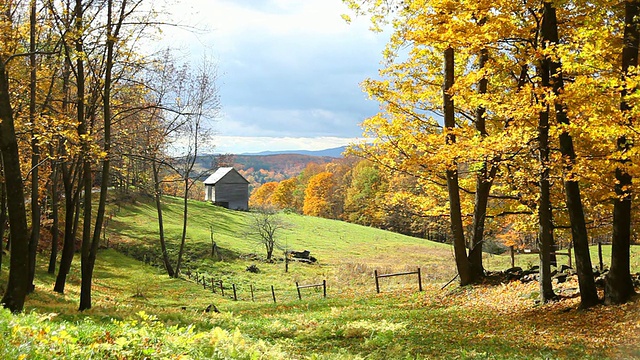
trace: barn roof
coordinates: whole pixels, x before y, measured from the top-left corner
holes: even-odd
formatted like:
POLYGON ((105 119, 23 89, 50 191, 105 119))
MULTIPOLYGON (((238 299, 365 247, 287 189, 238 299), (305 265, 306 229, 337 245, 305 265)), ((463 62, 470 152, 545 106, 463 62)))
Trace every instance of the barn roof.
POLYGON ((244 182, 249 183, 247 180, 232 167, 222 167, 218 169, 204 181, 205 186, 206 185, 214 185, 219 182, 219 181, 230 173, 233 172, 237 175, 235 176, 238 177, 244 181, 244 182))

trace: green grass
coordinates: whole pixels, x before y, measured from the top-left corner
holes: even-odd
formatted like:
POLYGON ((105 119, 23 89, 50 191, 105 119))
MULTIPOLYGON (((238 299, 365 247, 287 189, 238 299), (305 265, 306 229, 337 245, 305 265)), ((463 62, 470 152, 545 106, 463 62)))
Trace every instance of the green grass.
MULTIPOLYGON (((0 312, 0 357, 15 358, 22 354, 31 359, 50 358, 53 353, 63 358, 214 358, 417 359, 448 358, 469 359, 640 358, 638 329, 640 308, 638 303, 614 307, 601 307, 588 311, 577 311, 577 298, 537 307, 533 301, 538 285, 513 283, 507 285, 439 288, 456 274, 450 246, 351 224, 291 214, 282 215, 288 226, 282 234, 282 241, 289 249, 310 251, 319 264, 292 263, 287 274, 281 261, 268 263, 247 254, 264 255, 261 246, 244 235, 250 213, 229 211, 201 202, 191 202, 186 263, 189 269, 225 281, 225 297, 187 279, 170 279, 159 266, 143 264, 122 251, 138 258, 145 255, 157 262, 158 245, 155 209, 149 199, 142 198, 133 203, 123 203, 109 224, 108 235, 112 249, 100 250, 95 270, 92 309, 81 313, 77 311, 80 279, 79 258, 74 260, 65 295, 52 292, 55 277, 44 272, 45 258, 40 258, 35 292, 27 298, 26 315, 15 316, 0 312), (416 276, 381 279, 382 294, 376 294, 373 276, 375 268, 381 273, 412 270, 422 268, 425 291, 418 293, 416 276), (327 279, 328 299, 315 289, 303 289, 303 301, 298 300, 294 283, 316 283, 327 279), (222 250, 223 260, 210 258, 210 225, 214 227, 216 242, 222 250), (230 284, 235 284, 240 301, 231 300, 230 284), (257 275, 244 270, 254 263, 262 270, 257 275), (203 312, 209 304, 215 304, 222 313, 203 312), (271 285, 275 288, 278 302, 274 304, 271 298, 271 285), (255 303, 250 298, 249 286, 255 289, 255 303), (608 329, 625 329, 622 336, 608 329)), ((178 199, 166 198, 165 218, 171 256, 174 261, 181 229, 181 205, 178 199)), ((489 269, 500 270, 510 266, 509 256, 487 256, 485 261, 489 269)), ((515 265, 526 267, 537 263, 536 255, 519 255, 515 265)), ((638 268, 638 257, 634 256, 633 267, 638 268)), ((0 276, 7 278, 6 264, 0 276)), ((576 287, 576 283, 565 283, 566 287, 576 287)), ((610 250, 605 246, 605 260, 610 250)))
MULTIPOLYGON (((447 281, 455 275, 453 256, 450 246, 367 227, 330 220, 293 214, 283 214, 282 219, 287 227, 280 232, 279 242, 282 247, 292 250, 309 250, 319 261, 314 265, 291 263, 289 273, 285 274, 281 251, 274 254, 278 261, 274 263, 242 259, 251 254, 264 259, 265 251, 259 242, 246 235, 251 213, 231 211, 203 202, 190 202, 185 268, 207 274, 228 283, 234 283, 246 290, 251 284, 262 290, 270 290, 271 285, 282 288, 286 283, 290 288, 297 281, 301 283, 316 283, 326 279, 333 292, 374 291, 372 280, 374 270, 384 273, 412 270, 421 267, 424 281, 447 281), (222 254, 222 261, 210 257, 210 227, 214 228, 214 238, 222 254), (246 267, 254 263, 262 270, 260 274, 252 274, 245 271, 246 267), (368 289, 361 289, 367 283, 368 289)), ((109 231, 111 242, 125 244, 125 250, 142 259, 143 254, 153 258, 156 264, 161 264, 157 233, 156 210, 152 203, 148 200, 124 205, 110 223, 109 231)), ((164 208, 165 226, 170 254, 175 262, 181 231, 182 208, 179 200, 167 197, 164 208)), ((393 286, 410 282, 415 283, 415 279, 397 278, 386 282, 393 286)))

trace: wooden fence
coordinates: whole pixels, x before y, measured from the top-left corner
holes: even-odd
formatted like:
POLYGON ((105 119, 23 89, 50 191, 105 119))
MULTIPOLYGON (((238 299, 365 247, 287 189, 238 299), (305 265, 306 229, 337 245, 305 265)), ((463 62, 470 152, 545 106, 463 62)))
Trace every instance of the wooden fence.
POLYGON ((410 275, 417 274, 418 283, 419 289, 419 291, 423 291, 421 280, 421 271, 419 267, 418 266, 417 271, 407 272, 398 273, 382 274, 378 274, 377 268, 375 271, 374 269, 375 281, 376 289, 377 293, 380 293, 380 289, 379 280, 381 278, 410 275))
MULTIPOLYGON (((525 249, 521 252, 516 252, 513 246, 511 246, 510 249, 511 267, 515 267, 515 255, 520 254, 539 254, 539 250, 537 249, 525 249)), ((551 255, 558 255, 567 256, 568 258, 568 266, 572 268, 572 251, 570 247, 566 249, 566 252, 551 252, 551 255)))
MULTIPOLYGON (((219 293, 223 298, 225 295, 225 289, 233 291, 232 299, 235 301, 239 300, 238 294, 239 290, 236 284, 231 283, 231 288, 225 286, 222 280, 217 280, 212 277, 196 272, 194 273, 187 271, 185 274, 189 280, 193 280, 198 284, 202 285, 204 290, 209 289, 214 293, 219 293)), ((300 289, 309 288, 323 288, 323 297, 327 298, 327 290, 326 279, 321 282, 323 283, 306 285, 301 285, 297 282, 295 282, 298 299, 302 300, 300 289)), ((251 301, 256 301, 256 293, 257 289, 251 283, 249 286, 249 290, 251 301)), ((270 287, 270 297, 275 304, 277 301, 276 290, 272 284, 270 287)))
MULTIPOLYGON (((602 248, 603 242, 597 242, 598 250, 598 264, 600 271, 604 270, 604 264, 603 259, 602 248)), ((570 247, 566 249, 566 252, 559 252, 557 251, 550 254, 554 255, 562 255, 568 257, 568 266, 572 268, 572 248, 570 247)), ((513 246, 510 247, 511 266, 514 267, 515 265, 515 257, 516 253, 513 246)), ((529 248, 518 254, 536 254, 540 251, 536 249, 530 250, 529 248)), ((608 243, 603 245, 609 245, 608 243)))
POLYGON ((298 281, 297 283, 296 281, 296 286, 299 299, 300 300, 302 300, 300 289, 307 288, 318 288, 322 287, 323 289, 323 297, 326 298, 326 293, 327 295, 326 288, 326 280, 323 280, 323 282, 318 284, 303 285, 299 285, 298 281))

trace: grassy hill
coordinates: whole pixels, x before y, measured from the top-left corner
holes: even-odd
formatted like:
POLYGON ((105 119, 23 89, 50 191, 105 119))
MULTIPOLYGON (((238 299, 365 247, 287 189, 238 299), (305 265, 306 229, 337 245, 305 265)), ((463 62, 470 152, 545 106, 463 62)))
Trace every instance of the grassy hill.
MULTIPOLYGON (((279 235, 279 243, 288 250, 308 250, 319 262, 314 265, 295 263, 290 266, 290 272, 285 275, 282 251, 275 253, 278 260, 274 263, 266 263, 259 260, 265 257, 265 252, 258 240, 246 235, 252 213, 231 211, 203 202, 193 201, 190 205, 186 268, 246 287, 252 285, 262 288, 281 283, 286 279, 289 283, 328 280, 334 291, 362 291, 352 286, 367 283, 371 291, 373 271, 377 269, 381 273, 414 270, 420 266, 425 280, 449 281, 455 274, 452 252, 450 246, 367 227, 331 220, 292 214, 281 214, 285 227, 279 235), (211 230, 223 261, 216 257, 211 257, 211 230), (257 275, 246 272, 246 267, 254 263, 263 271, 257 275)), ((161 265, 157 232, 156 211, 152 203, 143 199, 135 203, 121 204, 119 213, 112 219, 108 233, 111 240, 123 252, 140 259, 149 258, 153 264, 161 265)), ((171 255, 175 258, 181 232, 182 210, 180 202, 175 199, 168 198, 164 210, 166 221, 165 227, 171 255)))
MULTIPOLYGON (((561 301, 543 306, 536 305, 537 283, 511 283, 460 288, 454 285, 440 289, 454 274, 452 250, 449 246, 345 223, 290 214, 283 216, 288 225, 281 240, 291 249, 310 251, 319 261, 313 265, 294 263, 285 274, 283 262, 268 263, 261 261, 262 248, 244 234, 250 213, 228 211, 202 202, 190 202, 187 265, 189 269, 222 280, 227 288, 224 297, 188 279, 169 279, 158 266, 153 266, 157 252, 157 227, 154 209, 149 199, 142 198, 133 203, 122 203, 108 226, 109 248, 100 251, 96 268, 92 309, 81 314, 76 311, 79 293, 79 258, 73 264, 66 295, 51 292, 55 278, 44 271, 44 257, 37 273, 36 291, 28 298, 26 315, 14 316, 0 310, 0 357, 10 359, 25 355, 29 359, 68 358, 141 358, 353 359, 408 359, 455 358, 465 359, 612 358, 640 358, 640 304, 636 302, 627 305, 597 308, 587 311, 577 311, 578 297, 566 295, 561 301), (376 294, 372 275, 375 268, 381 272, 407 271, 422 268, 425 292, 417 292, 416 278, 412 276, 381 279, 382 294, 376 294), (313 289, 303 289, 303 300, 298 300, 294 282, 315 283, 324 279, 328 282, 328 299, 313 289), (222 254, 222 259, 210 257, 210 227, 222 254), (235 284, 240 301, 231 300, 230 284, 235 284), (262 271, 255 275, 244 270, 252 263, 262 271), (215 304, 221 313, 203 311, 211 304, 215 304), (273 285, 279 302, 274 305, 270 291, 273 285), (249 288, 255 288, 255 301, 251 301, 249 288), (152 263, 144 264, 134 258, 146 258, 152 263)), ((165 212, 170 249, 177 249, 181 214, 179 200, 167 198, 165 212)), ((487 267, 494 270, 509 267, 508 256, 486 256, 487 267)), ((574 280, 554 286, 567 291, 578 288, 574 280)), ((516 260, 523 265, 536 262, 535 256, 527 255, 516 260)), ((637 255, 634 248, 634 268, 638 268, 637 255)), ((6 267, 0 275, 6 277, 6 267)))

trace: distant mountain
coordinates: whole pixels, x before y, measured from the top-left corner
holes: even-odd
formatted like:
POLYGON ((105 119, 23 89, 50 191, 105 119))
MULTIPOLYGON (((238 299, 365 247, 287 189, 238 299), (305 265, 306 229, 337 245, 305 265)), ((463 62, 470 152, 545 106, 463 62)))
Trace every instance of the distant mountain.
POLYGON ((245 153, 238 156, 259 156, 272 155, 293 154, 313 156, 339 158, 343 157, 342 153, 346 150, 346 146, 341 146, 343 147, 339 147, 322 150, 313 151, 307 150, 295 150, 273 151, 267 151, 256 153, 245 153))
POLYGON ((336 148, 319 151, 315 151, 307 152, 315 155, 305 154, 301 154, 297 152, 284 153, 280 152, 253 154, 231 155, 203 155, 198 157, 195 171, 201 173, 212 173, 219 166, 232 166, 250 182, 251 189, 267 182, 276 181, 281 181, 298 175, 311 163, 322 165, 331 162, 340 157, 340 149, 344 152, 344 148, 336 148), (317 155, 327 153, 334 155, 317 155))

